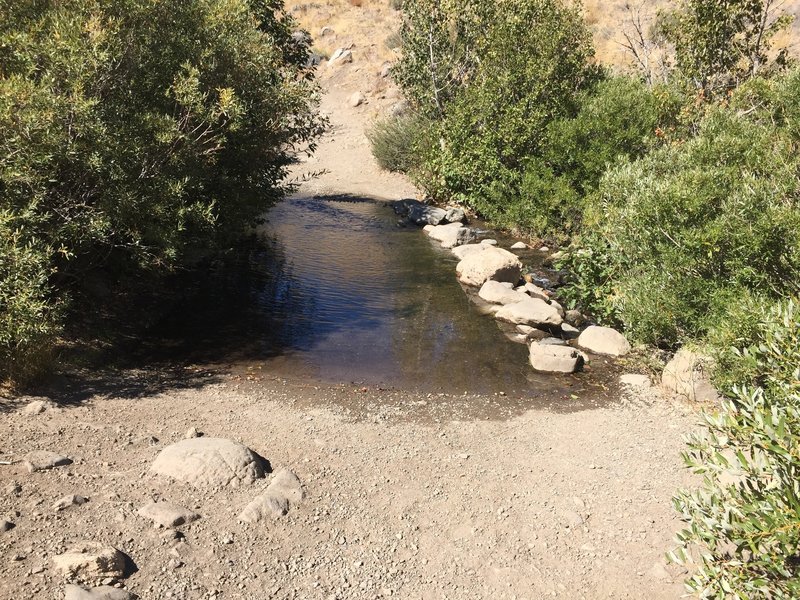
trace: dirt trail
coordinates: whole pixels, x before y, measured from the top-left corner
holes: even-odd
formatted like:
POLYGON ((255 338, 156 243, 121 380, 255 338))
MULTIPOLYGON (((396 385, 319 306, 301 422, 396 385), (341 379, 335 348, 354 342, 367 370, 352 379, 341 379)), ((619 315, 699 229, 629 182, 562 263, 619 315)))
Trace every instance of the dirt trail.
MULTIPOLYGON (((112 582, 147 599, 262 598, 367 599, 387 597, 433 599, 520 599, 679 598, 682 574, 662 559, 679 525, 670 504, 671 494, 690 480, 680 461, 681 437, 695 421, 692 411, 651 391, 637 392, 605 408, 568 413, 535 410, 507 420, 458 420, 448 412, 448 397, 280 379, 256 369, 250 377, 193 368, 170 374, 147 370, 70 378, 49 396, 58 406, 32 416, 20 411, 31 398, 0 399, 0 459, 14 463, 0 465, 0 518, 15 525, 0 536, 0 599, 63 598, 65 578, 53 568, 52 558, 81 540, 95 540, 128 553, 138 570, 112 582), (183 438, 190 426, 210 437, 235 438, 269 460, 273 469, 289 466, 303 482, 307 498, 282 518, 253 525, 239 523, 236 516, 270 481, 216 491, 193 488, 152 475, 147 470, 160 449, 183 438), (167 500, 196 511, 202 518, 175 531, 155 528, 136 511, 150 500, 167 500), (30 474, 18 460, 33 450, 50 450, 70 457, 72 465, 30 474), (69 493, 89 497, 89 502, 57 511, 52 504, 69 493)), ((365 70, 353 77, 330 73, 323 77, 326 93, 323 105, 335 126, 315 157, 301 167, 330 173, 303 187, 306 194, 350 194, 389 198, 415 195, 414 187, 401 178, 379 172, 362 135, 374 112, 393 101, 372 90, 364 107, 351 107, 347 99, 375 76, 375 69, 354 64, 344 68, 365 70)), ((500 397, 474 400, 502 402, 500 397)))

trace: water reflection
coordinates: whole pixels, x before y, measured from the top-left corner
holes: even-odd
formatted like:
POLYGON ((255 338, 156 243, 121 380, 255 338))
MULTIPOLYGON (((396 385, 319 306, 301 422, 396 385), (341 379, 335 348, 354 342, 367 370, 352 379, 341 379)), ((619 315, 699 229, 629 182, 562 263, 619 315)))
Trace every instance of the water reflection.
POLYGON ((330 382, 361 382, 429 391, 483 393, 502 392, 526 396, 562 397, 589 382, 592 376, 558 377, 536 374, 528 367, 526 347, 508 341, 493 319, 481 316, 462 291, 454 275, 456 260, 448 251, 440 249, 417 229, 398 226, 397 218, 387 205, 366 199, 334 197, 322 198, 296 197, 274 207, 261 231, 265 243, 251 249, 235 264, 227 264, 205 283, 214 290, 197 296, 211 301, 188 300, 169 320, 175 338, 190 346, 194 360, 225 359, 260 365, 263 371, 330 382))

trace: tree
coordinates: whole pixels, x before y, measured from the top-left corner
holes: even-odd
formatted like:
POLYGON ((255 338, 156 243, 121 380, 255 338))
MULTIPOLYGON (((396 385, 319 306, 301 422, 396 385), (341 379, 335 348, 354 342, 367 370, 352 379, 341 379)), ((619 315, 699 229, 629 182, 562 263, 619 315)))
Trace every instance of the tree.
POLYGON ((778 0, 684 0, 676 10, 661 14, 661 28, 667 40, 675 46, 677 68, 682 75, 704 93, 710 96, 726 92, 748 79, 786 66, 788 58, 785 47, 775 53, 771 51, 775 36, 792 22, 792 17, 783 12, 784 1, 778 0))

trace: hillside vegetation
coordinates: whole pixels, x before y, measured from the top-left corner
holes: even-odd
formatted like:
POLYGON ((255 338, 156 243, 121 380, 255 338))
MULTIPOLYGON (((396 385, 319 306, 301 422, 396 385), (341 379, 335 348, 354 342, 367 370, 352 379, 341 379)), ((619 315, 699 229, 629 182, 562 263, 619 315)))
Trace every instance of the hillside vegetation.
MULTIPOLYGON (((695 565, 687 584, 704 598, 796 598, 800 565, 800 507, 797 416, 798 338, 795 303, 800 277, 800 74, 790 47, 794 5, 776 2, 686 0, 628 24, 622 36, 633 60, 625 68, 609 69, 599 63, 594 44, 604 27, 594 18, 594 37, 582 8, 555 0, 504 0, 493 4, 471 0, 407 0, 403 2, 402 55, 392 74, 411 103, 412 113, 378 124, 372 135, 377 158, 407 171, 435 202, 464 205, 502 227, 565 246, 556 261, 569 277, 561 298, 609 325, 621 327, 632 341, 673 351, 685 343, 702 347, 716 359, 716 380, 728 399, 708 416, 706 432, 694 439, 686 461, 696 472, 707 474, 703 490, 679 494, 675 503, 688 524, 673 559, 695 565), (392 141, 413 146, 413 152, 392 152, 392 141)), ((609 14, 622 10, 611 2, 609 14)), ((629 8, 635 14, 648 6, 629 8)))

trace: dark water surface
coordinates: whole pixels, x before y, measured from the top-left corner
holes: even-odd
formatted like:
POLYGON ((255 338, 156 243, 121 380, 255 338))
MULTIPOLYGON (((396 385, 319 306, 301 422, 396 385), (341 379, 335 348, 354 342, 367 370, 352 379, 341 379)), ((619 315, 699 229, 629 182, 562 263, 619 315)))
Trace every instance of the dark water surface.
POLYGON ((455 276, 456 258, 448 251, 440 248, 415 227, 399 227, 397 215, 384 203, 362 198, 292 198, 273 208, 262 231, 269 240, 265 248, 253 248, 241 262, 227 268, 209 283, 211 293, 194 295, 159 327, 197 361, 224 362, 242 367, 257 365, 262 373, 299 377, 313 381, 389 386, 422 391, 456 393, 496 393, 555 400, 588 389, 602 389, 605 383, 590 372, 568 377, 537 374, 528 366, 526 346, 509 342, 494 319, 481 315, 462 290, 455 276))

